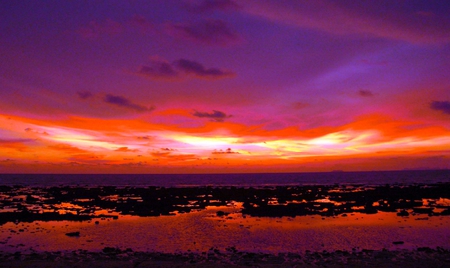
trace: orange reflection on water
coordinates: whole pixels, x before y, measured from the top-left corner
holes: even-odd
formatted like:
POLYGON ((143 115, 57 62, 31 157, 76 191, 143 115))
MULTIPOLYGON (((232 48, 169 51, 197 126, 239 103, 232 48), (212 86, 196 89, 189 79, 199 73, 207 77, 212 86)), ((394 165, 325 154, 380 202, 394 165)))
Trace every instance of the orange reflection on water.
POLYGON ((174 216, 147 217, 121 216, 116 220, 106 218, 80 222, 57 221, 26 223, 6 223, 0 227, 0 241, 6 242, 0 245, 0 250, 17 250, 17 245, 24 244, 23 249, 48 250, 52 251, 84 249, 98 251, 107 246, 118 247, 123 249, 130 248, 136 251, 152 251, 175 252, 191 250, 199 252, 206 251, 212 247, 224 250, 232 246, 241 251, 282 252, 303 252, 307 250, 349 250, 353 248, 380 249, 384 248, 388 249, 425 246, 449 246, 449 231, 450 217, 413 215, 407 217, 398 217, 395 213, 381 212, 374 214, 353 213, 346 216, 341 215, 336 217, 304 216, 273 218, 262 218, 245 216, 240 213, 241 203, 233 203, 228 206, 216 207, 208 207, 204 210, 178 214, 174 216), (80 232, 80 237, 71 237, 64 235, 69 232, 80 232), (404 245, 394 245, 393 241, 404 241, 404 245))

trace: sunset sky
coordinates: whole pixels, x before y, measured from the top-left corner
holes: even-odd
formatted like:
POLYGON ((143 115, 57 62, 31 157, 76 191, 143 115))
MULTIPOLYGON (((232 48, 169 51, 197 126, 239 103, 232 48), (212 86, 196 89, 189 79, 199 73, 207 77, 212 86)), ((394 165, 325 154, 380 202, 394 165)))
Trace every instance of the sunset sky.
POLYGON ((6 1, 0 1, 0 173, 178 173, 273 172, 450 168, 450 1, 383 0, 369 1, 228 0, 94 1, 6 1))

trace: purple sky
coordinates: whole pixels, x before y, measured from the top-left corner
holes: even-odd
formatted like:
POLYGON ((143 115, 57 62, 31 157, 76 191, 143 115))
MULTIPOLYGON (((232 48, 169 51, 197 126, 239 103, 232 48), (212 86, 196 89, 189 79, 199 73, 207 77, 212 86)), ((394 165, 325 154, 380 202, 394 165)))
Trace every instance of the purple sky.
POLYGON ((256 170, 296 171, 358 169, 450 168, 450 15, 450 3, 446 1, 263 1, 200 0, 172 1, 7 1, 0 2, 0 54, 0 172, 85 172, 89 170, 105 172, 116 166, 118 172, 129 172, 127 166, 139 172, 212 172, 256 170), (233 153, 217 154, 229 148, 233 153))

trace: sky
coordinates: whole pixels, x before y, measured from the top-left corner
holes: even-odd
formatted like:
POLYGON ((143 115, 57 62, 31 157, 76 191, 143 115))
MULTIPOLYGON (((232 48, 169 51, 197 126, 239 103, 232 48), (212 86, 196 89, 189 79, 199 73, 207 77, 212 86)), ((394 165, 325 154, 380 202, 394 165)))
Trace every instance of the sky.
POLYGON ((229 0, 196 0, 20 1, 4 0, 0 5, 0 173, 202 173, 356 171, 369 170, 450 169, 450 15, 450 1, 386 0, 369 1, 229 0))

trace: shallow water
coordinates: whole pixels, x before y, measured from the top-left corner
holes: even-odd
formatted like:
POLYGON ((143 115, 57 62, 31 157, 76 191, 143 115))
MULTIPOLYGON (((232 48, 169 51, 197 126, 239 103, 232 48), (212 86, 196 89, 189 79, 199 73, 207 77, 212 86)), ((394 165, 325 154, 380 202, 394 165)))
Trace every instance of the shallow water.
POLYGON ((92 251, 100 251, 105 247, 131 248, 135 251, 180 252, 204 252, 212 248, 226 251, 233 247, 238 251, 271 253, 288 252, 303 253, 307 250, 314 251, 324 251, 363 249, 396 249, 424 247, 439 247, 450 248, 450 217, 441 216, 425 217, 418 215, 406 217, 398 217, 393 213, 382 212, 375 214, 354 213, 347 216, 329 217, 311 216, 272 218, 263 218, 244 216, 239 212, 239 204, 226 207, 209 207, 205 210, 171 216, 149 217, 123 216, 116 220, 109 219, 99 220, 99 225, 92 221, 77 222, 59 221, 24 223, 8 223, 0 226, 0 251, 10 252, 53 251, 69 251, 81 249, 92 251), (80 231, 80 237, 68 237, 66 233, 80 231), (228 216, 216 216, 219 210, 230 213, 228 216), (399 246, 392 243, 397 241, 403 241, 399 246))
POLYGON ((262 252, 275 254, 282 252, 302 253, 309 251, 412 249, 419 247, 441 247, 450 249, 450 218, 448 214, 450 206, 449 185, 450 171, 404 171, 400 172, 352 172, 293 174, 163 175, 0 175, 0 185, 11 185, 22 184, 26 187, 2 187, 0 194, 0 212, 5 213, 0 226, 0 252, 16 252, 71 251, 76 250, 101 251, 104 247, 130 248, 136 251, 167 252, 206 252, 212 248, 222 251, 262 252), (89 217, 93 219, 82 221, 61 220, 65 214, 89 217), (244 187, 213 188, 203 187, 193 188, 194 185, 232 185, 244 187), (37 220, 46 212, 57 214, 48 216, 47 221, 37 220), (60 185, 91 185, 88 187, 50 187, 60 185), (401 218, 396 212, 408 210, 409 216, 401 218), (66 236, 71 232, 81 232, 77 237, 66 236), (171 216, 142 217, 152 215, 176 214, 171 216), (13 221, 24 214, 23 222, 13 221), (296 185, 291 187, 274 187, 274 185, 296 185), (128 185, 145 186, 141 188, 124 187, 128 185), (317 185, 312 187, 300 187, 311 184, 317 185), (160 188, 172 185, 176 188, 160 188), (297 204, 308 204, 304 208, 297 204), (181 188, 184 184, 191 187, 181 188), (284 210, 278 215, 277 210, 284 210), (98 188, 90 186, 103 185, 98 188))

